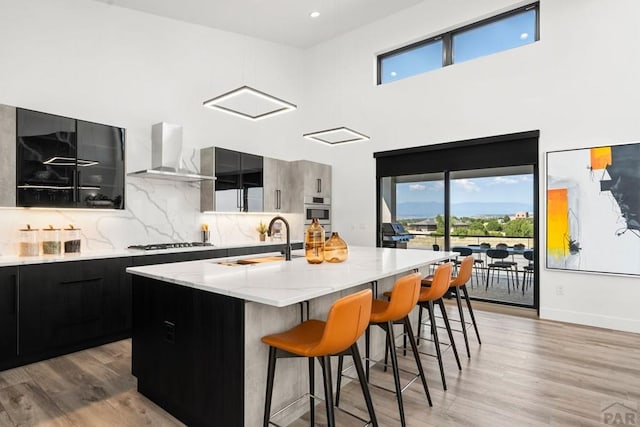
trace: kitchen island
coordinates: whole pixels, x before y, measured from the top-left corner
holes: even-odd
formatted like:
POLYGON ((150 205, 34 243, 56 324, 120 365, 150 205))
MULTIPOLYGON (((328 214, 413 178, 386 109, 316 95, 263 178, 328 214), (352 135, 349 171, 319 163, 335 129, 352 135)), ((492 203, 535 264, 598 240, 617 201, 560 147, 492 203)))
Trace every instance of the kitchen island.
MULTIPOLYGON (((375 281, 379 293, 390 289, 397 276, 416 270, 426 271, 428 265, 450 257, 450 253, 416 250, 402 250, 385 248, 351 247, 348 260, 343 263, 311 265, 301 255, 290 261, 278 261, 244 265, 236 263, 237 259, 218 259, 128 268, 127 272, 133 274, 133 341, 132 372, 138 379, 138 390, 188 425, 253 426, 261 424, 266 378, 267 347, 259 341, 264 335, 288 329, 307 317, 324 319, 332 303, 342 296, 370 286, 375 281)), ((273 408, 278 409, 307 391, 306 361, 292 358, 279 364, 276 379, 273 408)))

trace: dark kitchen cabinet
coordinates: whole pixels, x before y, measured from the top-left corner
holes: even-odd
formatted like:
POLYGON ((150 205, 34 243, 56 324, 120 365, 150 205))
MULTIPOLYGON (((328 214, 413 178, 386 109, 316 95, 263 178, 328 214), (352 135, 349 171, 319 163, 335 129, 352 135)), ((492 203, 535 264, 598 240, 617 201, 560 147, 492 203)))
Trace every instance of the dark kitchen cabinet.
POLYGON ((21 357, 39 359, 72 351, 110 341, 119 336, 128 336, 130 329, 131 293, 130 282, 126 280, 125 270, 131 258, 112 258, 107 259, 38 264, 20 267, 20 300, 19 322, 20 326, 19 351, 21 357))
POLYGON ((87 208, 101 208, 124 209, 124 129, 50 114, 17 108, 16 113, 16 193, 16 205, 24 207, 87 208))
POLYGON ((0 270, 0 370, 10 367, 14 362, 17 356, 17 294, 18 290, 17 275, 18 271, 16 267, 2 267, 0 270))
POLYGON ((105 125, 77 120, 77 127, 78 142, 77 151, 78 164, 77 173, 77 207, 88 208, 114 208, 118 209, 123 207, 125 182, 124 181, 125 172, 124 159, 124 129, 105 125))
POLYGON ((251 154, 215 147, 215 210, 225 212, 258 212, 263 211, 263 157, 251 154))
POLYGON ((132 363, 137 380, 138 391, 160 405, 186 424, 192 426, 220 426, 231 427, 244 425, 244 382, 236 380, 244 377, 244 301, 239 299, 139 276, 133 276, 134 323, 132 346, 132 363))
POLYGON ((74 191, 75 183, 76 135, 75 120, 68 118, 22 109, 17 109, 17 144, 16 151, 17 173, 17 206, 30 206, 67 208, 75 207, 74 191))

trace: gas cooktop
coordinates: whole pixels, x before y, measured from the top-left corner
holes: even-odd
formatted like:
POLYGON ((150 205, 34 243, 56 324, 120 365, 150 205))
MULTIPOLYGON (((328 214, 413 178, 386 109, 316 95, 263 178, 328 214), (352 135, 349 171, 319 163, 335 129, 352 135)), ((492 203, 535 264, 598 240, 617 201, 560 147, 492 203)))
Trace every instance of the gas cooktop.
POLYGON ((197 247, 208 246, 214 246, 210 243, 194 242, 176 242, 174 243, 158 243, 143 245, 132 245, 128 247, 129 249, 148 250, 157 250, 179 248, 197 247))

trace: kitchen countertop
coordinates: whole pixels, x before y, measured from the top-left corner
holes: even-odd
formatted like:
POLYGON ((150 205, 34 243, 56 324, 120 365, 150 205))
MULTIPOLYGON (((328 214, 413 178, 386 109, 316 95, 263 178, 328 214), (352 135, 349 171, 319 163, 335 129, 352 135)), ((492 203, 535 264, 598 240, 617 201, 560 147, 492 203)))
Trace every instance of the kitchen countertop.
POLYGON ((429 250, 362 247, 349 247, 349 258, 343 263, 323 263, 314 265, 307 263, 301 250, 293 251, 294 258, 290 261, 277 261, 251 265, 227 265, 223 263, 245 258, 263 257, 269 254, 184 262, 127 268, 128 273, 162 281, 277 307, 282 307, 326 295, 396 274, 402 273, 449 258, 454 254, 447 252, 437 252, 429 250))
MULTIPOLYGON (((0 256, 0 267, 60 262, 97 259, 152 255, 163 254, 170 254, 211 250, 241 248, 280 245, 286 244, 285 240, 268 242, 238 243, 221 246, 200 246, 152 250, 128 249, 121 249, 89 250, 78 253, 74 253, 58 255, 22 256, 12 255, 0 256)), ((301 243, 301 241, 293 241, 291 243, 301 243)))

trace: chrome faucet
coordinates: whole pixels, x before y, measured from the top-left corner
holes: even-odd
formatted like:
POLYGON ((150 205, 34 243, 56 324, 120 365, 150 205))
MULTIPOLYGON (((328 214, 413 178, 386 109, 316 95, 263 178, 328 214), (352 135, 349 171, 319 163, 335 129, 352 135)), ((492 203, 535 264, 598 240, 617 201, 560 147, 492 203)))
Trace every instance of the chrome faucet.
POLYGON ((287 261, 291 261, 291 252, 290 231, 290 227, 288 221, 284 217, 280 216, 276 216, 269 222, 267 234, 270 237, 272 233, 272 228, 274 223, 279 220, 283 222, 285 226, 286 230, 287 237, 286 244, 284 251, 285 259, 287 261))

